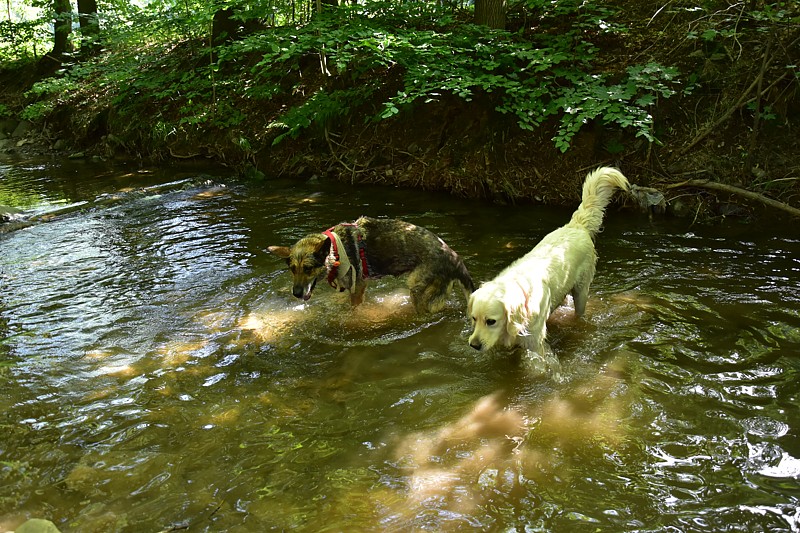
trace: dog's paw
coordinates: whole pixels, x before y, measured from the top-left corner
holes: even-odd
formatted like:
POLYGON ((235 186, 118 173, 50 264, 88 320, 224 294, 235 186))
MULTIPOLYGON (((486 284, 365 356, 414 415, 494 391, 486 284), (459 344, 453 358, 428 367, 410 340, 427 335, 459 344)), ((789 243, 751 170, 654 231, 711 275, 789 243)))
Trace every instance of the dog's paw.
POLYGON ((563 382, 562 370, 562 366, 556 355, 552 353, 547 353, 543 355, 534 351, 528 350, 525 356, 522 360, 522 364, 525 370, 530 376, 550 379, 557 383, 563 382))

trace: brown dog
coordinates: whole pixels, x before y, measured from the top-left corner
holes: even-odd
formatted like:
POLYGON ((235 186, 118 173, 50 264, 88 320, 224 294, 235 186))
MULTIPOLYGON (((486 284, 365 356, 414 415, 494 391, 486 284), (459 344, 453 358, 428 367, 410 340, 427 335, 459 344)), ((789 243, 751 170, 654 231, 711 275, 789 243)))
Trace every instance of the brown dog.
POLYGON ((352 305, 357 307, 363 300, 367 280, 388 275, 397 276, 410 272, 407 282, 415 309, 418 313, 439 311, 444 305, 450 288, 456 281, 462 285, 466 298, 475 289, 472 279, 462 260, 444 241, 428 230, 400 220, 362 217, 352 223, 341 223, 324 232, 307 235, 291 247, 269 246, 268 251, 286 260, 293 278, 292 294, 296 297, 308 301, 318 281, 325 280, 340 291, 349 290, 352 305))

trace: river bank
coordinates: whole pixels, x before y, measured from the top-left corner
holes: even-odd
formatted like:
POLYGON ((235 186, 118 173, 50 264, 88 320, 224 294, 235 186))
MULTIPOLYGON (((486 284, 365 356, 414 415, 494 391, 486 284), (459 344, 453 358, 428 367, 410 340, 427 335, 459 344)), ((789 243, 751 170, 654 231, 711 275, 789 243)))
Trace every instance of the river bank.
MULTIPOLYGON (((703 165, 691 171, 689 158, 680 159, 668 169, 633 154, 622 158, 608 157, 592 133, 580 134, 575 148, 566 154, 557 153, 546 139, 531 139, 523 133, 503 148, 505 163, 502 169, 491 170, 487 162, 494 147, 486 145, 466 156, 464 150, 473 143, 466 133, 449 148, 461 152, 462 166, 453 166, 453 153, 433 154, 414 141, 404 142, 402 133, 391 142, 376 134, 371 140, 373 150, 328 140, 328 150, 318 150, 309 145, 280 150, 270 149, 266 155, 232 160, 220 154, 210 153, 207 145, 188 142, 183 144, 184 153, 177 153, 173 147, 165 147, 166 151, 147 155, 126 152, 122 141, 109 134, 91 142, 24 121, 5 120, 0 126, 0 152, 7 157, 43 156, 55 159, 134 160, 143 165, 204 164, 230 166, 245 177, 258 180, 289 176, 302 180, 321 179, 338 181, 345 185, 371 184, 443 191, 465 198, 488 198, 497 203, 526 203, 550 205, 570 205, 579 200, 580 183, 586 172, 600 164, 620 166, 637 187, 636 194, 627 200, 635 208, 651 212, 655 216, 693 217, 706 223, 714 223, 729 219, 745 221, 765 217, 799 217, 800 195, 792 164, 780 169, 779 177, 764 181, 770 174, 760 168, 749 185, 728 175, 730 163, 720 152, 724 145, 702 151, 703 165), (769 185, 783 183, 777 195, 770 194, 769 185), (358 156, 358 151, 373 154, 368 160, 358 156), (376 157, 383 161, 374 165, 376 157)), ((789 149, 779 158, 790 163, 794 155, 789 149)), ((433 130, 422 128, 420 137, 431 137, 433 130)))
MULTIPOLYGON (((711 19, 677 8, 666 18, 641 3, 629 2, 614 15, 614 31, 598 31, 602 15, 580 12, 586 30, 569 16, 542 16, 538 33, 521 26, 522 38, 510 43, 508 34, 469 34, 469 40, 491 51, 490 57, 436 41, 444 32, 398 30, 397 39, 409 39, 403 47, 375 56, 376 30, 362 31, 366 19, 342 18, 343 29, 321 44, 313 23, 300 31, 272 27, 210 48, 204 40, 182 40, 168 49, 106 50, 89 65, 72 64, 59 71, 39 63, 0 69, 0 113, 0 151, 78 158, 131 158, 149 164, 195 161, 224 165, 253 180, 280 177, 328 180, 348 185, 373 184, 446 192, 458 197, 486 199, 505 204, 575 205, 585 173, 600 165, 616 165, 641 189, 633 202, 650 211, 708 221, 800 216, 800 153, 796 148, 800 95, 796 64, 800 61, 800 38, 790 12, 748 12, 748 25, 738 23, 715 12, 711 19), (520 63, 500 56, 526 49, 542 81, 517 69, 520 63), (434 61, 410 81, 415 60, 434 61), (361 46, 353 45, 352 35, 371 35, 361 46), (769 44, 760 40, 767 29, 776 30, 769 44), (400 66, 400 52, 414 56, 400 66), (513 100, 514 91, 523 91, 525 98, 513 100), (709 28, 699 37, 696 31, 705 24, 709 28), (568 60, 551 60, 564 53, 568 60), (570 37, 560 43, 559 32, 570 37)), ((447 29, 465 31, 461 22, 447 29)))

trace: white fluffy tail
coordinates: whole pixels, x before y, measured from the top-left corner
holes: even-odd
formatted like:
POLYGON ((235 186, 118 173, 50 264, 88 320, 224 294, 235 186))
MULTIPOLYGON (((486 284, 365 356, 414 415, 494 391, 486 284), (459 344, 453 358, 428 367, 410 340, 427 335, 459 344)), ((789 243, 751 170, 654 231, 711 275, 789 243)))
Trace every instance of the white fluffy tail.
POLYGON ((616 189, 629 190, 629 183, 625 176, 616 168, 602 167, 588 174, 583 186, 582 197, 582 202, 572 216, 569 226, 582 226, 594 237, 599 231, 602 224, 605 209, 609 203, 616 189))

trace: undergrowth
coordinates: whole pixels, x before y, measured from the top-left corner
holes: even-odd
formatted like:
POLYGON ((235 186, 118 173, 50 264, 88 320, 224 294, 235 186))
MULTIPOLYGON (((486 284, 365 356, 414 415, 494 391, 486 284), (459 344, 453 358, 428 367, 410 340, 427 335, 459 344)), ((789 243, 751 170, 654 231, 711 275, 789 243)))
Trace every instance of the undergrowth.
MULTIPOLYGON (((582 11, 581 20, 571 31, 532 40, 516 33, 493 31, 471 24, 455 24, 447 17, 430 16, 428 20, 436 20, 435 28, 398 28, 391 31, 364 6, 314 21, 302 31, 289 27, 254 35, 221 49, 220 62, 227 62, 254 52, 262 57, 250 70, 255 83, 244 96, 268 98, 278 93, 288 77, 303 83, 301 67, 305 58, 317 58, 312 68, 323 68, 328 81, 308 89, 309 97, 270 124, 284 130, 273 142, 296 136, 311 125, 325 126, 327 121, 347 114, 351 108, 366 102, 383 88, 383 73, 395 68, 401 70, 403 85, 394 95, 378 103, 379 109, 365 116, 365 120, 386 120, 406 109, 451 95, 470 102, 477 93, 492 94, 498 112, 514 116, 520 129, 534 130, 551 117, 557 117, 561 125, 552 140, 561 151, 567 151, 576 132, 585 124, 594 120, 628 129, 654 143, 652 108, 659 98, 669 98, 680 89, 677 69, 651 62, 610 73, 593 72, 598 50, 585 35, 587 26, 597 31, 622 31, 600 28, 607 9, 600 10, 594 18, 582 11)), ((576 8, 543 15, 543 22, 560 23, 560 17, 574 17, 576 8)))
MULTIPOLYGON (((151 17, 155 29, 148 35, 130 28, 107 42, 106 52, 94 59, 65 66, 58 76, 39 82, 28 94, 31 103, 21 116, 33 120, 46 118, 61 106, 109 106, 119 118, 124 131, 150 127, 148 134, 136 133, 156 145, 175 137, 202 130, 245 128, 246 123, 262 125, 266 142, 274 144, 333 127, 340 121, 385 121, 425 104, 453 96, 469 103, 480 94, 492 102, 497 113, 510 117, 521 130, 535 130, 547 123, 552 129, 552 142, 562 152, 569 150, 576 134, 588 124, 598 124, 626 131, 651 143, 659 143, 655 114, 661 100, 691 93, 701 75, 644 55, 638 62, 608 62, 603 43, 624 42, 628 29, 614 9, 604 2, 528 0, 524 7, 526 20, 513 31, 496 31, 459 20, 459 12, 435 3, 417 2, 401 4, 380 2, 340 7, 314 16, 308 24, 271 27, 241 35, 212 47, 200 21, 191 19, 191 28, 175 17, 151 17)), ((777 27, 796 27, 799 15, 785 2, 776 2, 751 11, 729 9, 700 11, 682 39, 702 41, 705 61, 713 61, 717 54, 735 54, 747 31, 765 36, 777 27)), ((204 11, 206 28, 214 11, 204 11)), ((789 66, 794 79, 797 83, 797 68, 789 66)))

